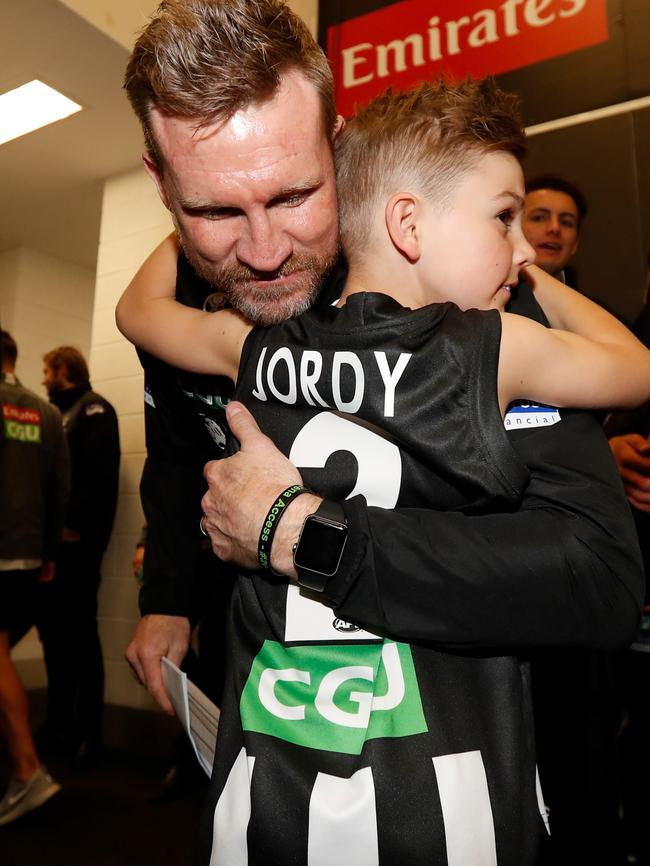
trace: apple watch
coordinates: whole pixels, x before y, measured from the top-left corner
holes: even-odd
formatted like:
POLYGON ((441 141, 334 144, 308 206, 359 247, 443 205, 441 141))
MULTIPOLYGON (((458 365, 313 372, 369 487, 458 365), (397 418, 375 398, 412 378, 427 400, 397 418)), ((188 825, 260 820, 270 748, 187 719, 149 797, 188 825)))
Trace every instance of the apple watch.
POLYGON ((347 540, 348 529, 344 511, 341 505, 329 500, 323 500, 315 513, 307 516, 303 524, 298 540, 293 549, 293 559, 298 577, 298 584, 315 592, 323 592, 327 583, 337 572, 347 540))

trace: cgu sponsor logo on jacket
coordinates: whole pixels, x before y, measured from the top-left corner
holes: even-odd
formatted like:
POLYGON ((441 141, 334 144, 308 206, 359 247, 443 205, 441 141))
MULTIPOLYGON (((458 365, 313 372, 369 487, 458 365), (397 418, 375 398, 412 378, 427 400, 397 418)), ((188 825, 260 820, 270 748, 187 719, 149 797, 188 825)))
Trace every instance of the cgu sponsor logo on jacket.
POLYGON ((240 700, 240 713, 244 730, 265 734, 308 748, 359 755, 366 740, 382 737, 407 737, 427 731, 411 650, 408 645, 386 641, 382 644, 286 647, 274 641, 266 641, 254 661, 240 700))
POLYGON ((606 41, 608 37, 606 1, 601 0, 457 0, 453 4, 429 0, 407 0, 344 22, 328 29, 328 55, 335 72, 337 109, 345 116, 352 115, 355 105, 367 102, 390 85, 402 89, 444 73, 454 78, 502 73, 606 41))
POLYGON ((41 440, 41 413, 37 410, 19 407, 13 404, 3 404, 2 408, 5 439, 34 444, 39 444, 41 440))

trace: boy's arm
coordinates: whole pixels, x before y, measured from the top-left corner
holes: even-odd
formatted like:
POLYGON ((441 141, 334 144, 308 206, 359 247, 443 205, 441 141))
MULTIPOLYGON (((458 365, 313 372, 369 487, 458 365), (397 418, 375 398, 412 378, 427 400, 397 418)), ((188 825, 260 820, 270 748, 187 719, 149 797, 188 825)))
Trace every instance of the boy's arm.
POLYGON ((531 266, 526 272, 534 285, 536 298, 540 301, 552 327, 548 329, 534 322, 509 314, 502 315, 503 328, 499 366, 499 399, 503 410, 513 398, 526 398, 557 406, 572 406, 580 408, 624 408, 638 405, 650 397, 650 353, 625 326, 598 305, 536 268, 531 266))
POLYGON ((116 322, 122 333, 134 344, 172 365, 194 372, 226 376, 236 381, 242 346, 251 326, 239 313, 230 309, 209 313, 179 304, 175 298, 175 287, 178 245, 175 235, 170 235, 158 246, 142 265, 123 294, 116 308, 116 322))

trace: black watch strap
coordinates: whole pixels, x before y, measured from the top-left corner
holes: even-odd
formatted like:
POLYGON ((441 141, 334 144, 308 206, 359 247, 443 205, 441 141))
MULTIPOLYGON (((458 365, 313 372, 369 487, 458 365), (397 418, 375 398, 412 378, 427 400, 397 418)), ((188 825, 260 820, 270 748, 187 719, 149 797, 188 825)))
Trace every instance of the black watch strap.
POLYGON ((347 540, 347 522, 343 508, 338 502, 323 500, 317 510, 312 514, 307 516, 303 524, 298 541, 294 547, 294 564, 298 577, 298 584, 316 592, 323 592, 328 582, 337 572, 347 540))

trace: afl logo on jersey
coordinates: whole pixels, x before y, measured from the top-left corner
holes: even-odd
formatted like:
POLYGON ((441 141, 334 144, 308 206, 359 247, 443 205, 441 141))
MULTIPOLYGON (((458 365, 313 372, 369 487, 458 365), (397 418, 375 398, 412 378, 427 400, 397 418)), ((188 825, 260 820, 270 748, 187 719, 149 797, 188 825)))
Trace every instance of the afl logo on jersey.
POLYGON ((356 625, 339 618, 335 618, 332 624, 335 630, 344 633, 348 633, 357 632, 361 629, 356 625))

